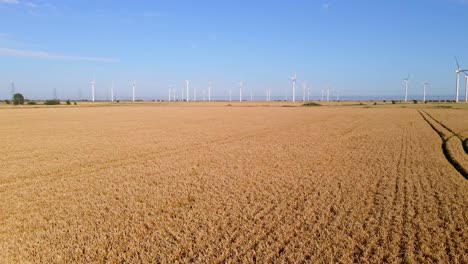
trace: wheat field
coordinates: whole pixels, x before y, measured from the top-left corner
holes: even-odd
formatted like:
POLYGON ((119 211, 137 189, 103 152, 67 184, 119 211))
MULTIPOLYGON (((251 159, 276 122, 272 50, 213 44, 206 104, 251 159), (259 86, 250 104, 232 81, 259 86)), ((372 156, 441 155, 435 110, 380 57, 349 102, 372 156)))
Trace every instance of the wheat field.
POLYGON ((0 109, 0 149, 0 262, 5 263, 199 262, 204 263, 271 262, 351 263, 420 262, 468 263, 468 182, 446 156, 464 165, 468 155, 462 145, 468 129, 467 109, 366 108, 346 107, 281 107, 206 105, 176 105, 139 104, 121 106, 0 109))

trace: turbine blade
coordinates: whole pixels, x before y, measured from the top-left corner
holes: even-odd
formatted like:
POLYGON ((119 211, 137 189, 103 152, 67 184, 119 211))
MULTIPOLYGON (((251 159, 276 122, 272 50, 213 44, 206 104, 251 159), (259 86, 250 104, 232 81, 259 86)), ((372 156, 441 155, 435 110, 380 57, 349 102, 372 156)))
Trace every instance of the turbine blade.
POLYGON ((455 55, 455 59, 458 71, 460 68, 459 63, 457 58, 455 55))

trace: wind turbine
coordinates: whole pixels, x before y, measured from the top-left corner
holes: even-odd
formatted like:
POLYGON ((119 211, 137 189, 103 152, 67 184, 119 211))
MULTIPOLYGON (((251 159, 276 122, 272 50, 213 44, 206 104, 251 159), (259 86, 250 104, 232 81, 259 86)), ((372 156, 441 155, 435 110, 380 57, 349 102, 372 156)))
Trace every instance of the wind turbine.
POLYGON ((231 93, 232 95, 231 89, 229 89, 229 99, 230 103, 232 100, 231 93))
POLYGON ((456 93, 455 102, 459 102, 459 79, 460 73, 464 73, 466 77, 466 72, 468 72, 468 70, 461 70, 457 59, 455 56, 456 66, 457 64, 456 77, 456 93))
POLYGON ((111 91, 111 102, 114 102, 114 82, 112 82, 111 91))
POLYGON ((291 78, 292 82, 292 102, 295 102, 295 86, 297 77, 295 73, 291 78))
POLYGON ((423 102, 426 102, 426 88, 428 84, 428 83, 426 80, 423 84, 423 102))
POLYGON ((464 71, 465 77, 465 102, 468 102, 468 74, 465 72, 464 71))
POLYGON ((251 89, 250 87, 250 101, 254 101, 253 100, 252 87, 251 89))
POLYGON ((169 97, 168 95, 168 100, 170 103, 171 99, 171 93, 172 95, 171 91, 171 87, 169 84, 168 93, 169 97))
POLYGON ((137 82, 133 81, 132 86, 132 102, 135 102, 135 93, 136 83, 137 82))
POLYGON ((327 102, 329 102, 330 88, 329 86, 327 89, 327 102))
POLYGON ((16 93, 15 85, 13 81, 11 84, 11 95, 12 99, 13 97, 16 93))
POLYGON ((242 102, 242 94, 243 82, 242 81, 238 84, 240 84, 239 93, 239 102, 242 102))
POLYGON ((408 96, 408 83, 410 78, 410 74, 408 74, 408 77, 404 79, 405 89, 405 97, 404 101, 407 102, 408 96))
POLYGON ((186 86, 186 101, 189 102, 189 85, 190 81, 189 80, 185 80, 186 86))
POLYGON ((307 101, 310 101, 310 89, 311 88, 307 87, 307 101))
POLYGON ((90 82, 92 91, 92 102, 95 102, 95 79, 93 78, 94 79, 90 82))
POLYGON ((302 101, 305 102, 306 87, 306 83, 304 81, 302 84, 302 101))
POLYGON ((213 82, 209 81, 208 92, 208 101, 211 102, 211 89, 212 83, 213 82))

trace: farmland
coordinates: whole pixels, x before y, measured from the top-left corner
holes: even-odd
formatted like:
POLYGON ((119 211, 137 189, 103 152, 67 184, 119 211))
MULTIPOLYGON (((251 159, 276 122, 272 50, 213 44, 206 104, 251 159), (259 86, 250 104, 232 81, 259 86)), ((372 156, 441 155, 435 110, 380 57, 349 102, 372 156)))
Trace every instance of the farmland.
POLYGON ((62 263, 79 262, 205 262, 214 263, 255 262, 435 262, 468 263, 468 182, 447 159, 441 146, 446 138, 450 154, 464 166, 468 155, 463 150, 461 138, 468 137, 468 109, 429 109, 380 107, 370 108, 338 106, 308 107, 289 107, 250 105, 246 107, 202 104, 182 105, 137 104, 120 106, 0 109, 0 149, 0 261, 13 263, 24 262, 62 263), (453 137, 452 130, 461 137, 453 137))

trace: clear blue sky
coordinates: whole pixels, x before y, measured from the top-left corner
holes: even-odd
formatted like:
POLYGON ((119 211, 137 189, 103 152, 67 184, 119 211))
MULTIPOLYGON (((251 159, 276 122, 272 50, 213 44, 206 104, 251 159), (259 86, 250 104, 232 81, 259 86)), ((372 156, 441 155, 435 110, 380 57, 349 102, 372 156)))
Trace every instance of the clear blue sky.
POLYGON ((0 0, 0 98, 9 97, 11 81, 29 98, 49 98, 55 88, 61 99, 76 98, 80 89, 83 98, 90 98, 90 81, 95 75, 97 99, 109 98, 110 83, 115 80, 116 96, 128 98, 131 94, 131 80, 137 80, 137 98, 167 97, 168 85, 175 85, 179 95, 186 79, 191 80, 191 88, 196 88, 200 97, 209 80, 213 80, 213 95, 225 96, 230 88, 237 97, 238 81, 244 81, 246 91, 253 89, 256 96, 264 95, 267 87, 271 87, 274 95, 281 96, 290 91, 290 76, 297 72, 299 87, 305 80, 316 98, 328 84, 333 90, 341 89, 343 95, 378 96, 403 96, 403 77, 411 72, 410 97, 420 96, 424 79, 430 81, 428 95, 454 95, 455 73, 454 55, 458 56, 461 65, 468 69, 468 0, 407 0, 379 1, 373 0, 289 1, 142 1, 0 0))

